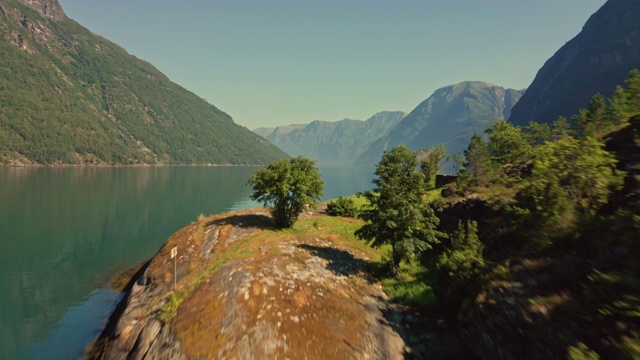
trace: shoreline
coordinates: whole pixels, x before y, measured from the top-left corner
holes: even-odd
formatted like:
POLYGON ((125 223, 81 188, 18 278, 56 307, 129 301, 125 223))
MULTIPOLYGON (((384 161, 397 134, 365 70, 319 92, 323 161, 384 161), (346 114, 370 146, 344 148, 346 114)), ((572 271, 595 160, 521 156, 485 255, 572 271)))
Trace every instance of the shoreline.
POLYGON ((95 359, 100 359, 104 353, 108 345, 108 341, 113 334, 116 328, 118 322, 122 316, 126 308, 134 284, 140 279, 155 256, 138 264, 123 270, 110 279, 109 284, 113 289, 121 292, 122 298, 109 316, 106 324, 103 329, 97 337, 86 344, 82 360, 95 359), (121 289, 119 286, 126 281, 126 283, 121 289))

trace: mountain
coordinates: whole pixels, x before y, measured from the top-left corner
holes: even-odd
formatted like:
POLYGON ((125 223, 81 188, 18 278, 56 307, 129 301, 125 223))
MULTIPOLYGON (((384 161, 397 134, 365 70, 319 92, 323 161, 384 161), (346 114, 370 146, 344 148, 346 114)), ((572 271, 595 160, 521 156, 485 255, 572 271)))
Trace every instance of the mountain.
POLYGON ((170 80, 152 65, 129 54, 122 48, 102 37, 95 35, 65 15, 57 0, 0 0, 0 117, 0 164, 230 164, 263 164, 287 155, 248 129, 234 123, 230 116, 170 80))
POLYGON ((413 150, 444 144, 449 153, 457 153, 466 148, 470 139, 474 132, 481 133, 488 127, 498 121, 508 119, 512 107, 522 95, 522 91, 508 89, 484 82, 474 81, 467 81, 438 89, 427 99, 420 104, 385 136, 372 143, 370 147, 357 159, 360 164, 378 163, 384 150, 388 150, 403 143, 413 150))
MULTIPOLYGON (((305 125, 293 125, 281 126, 274 129, 265 138, 292 156, 301 155, 316 160, 322 164, 353 164, 358 155, 365 151, 371 143, 384 135, 404 118, 407 113, 396 111, 378 112, 366 121, 347 119, 335 122, 321 121, 317 120, 305 125)), ((270 129, 262 128, 253 131, 261 135, 270 129)))
POLYGON ((560 116, 569 117, 581 108, 586 108, 592 96, 598 92, 607 97, 611 96, 616 86, 623 83, 632 68, 640 68, 640 0, 609 0, 595 13, 590 17, 579 34, 564 45, 550 58, 538 72, 527 92, 513 109, 509 122, 522 126, 533 120, 545 123, 553 121, 560 116))

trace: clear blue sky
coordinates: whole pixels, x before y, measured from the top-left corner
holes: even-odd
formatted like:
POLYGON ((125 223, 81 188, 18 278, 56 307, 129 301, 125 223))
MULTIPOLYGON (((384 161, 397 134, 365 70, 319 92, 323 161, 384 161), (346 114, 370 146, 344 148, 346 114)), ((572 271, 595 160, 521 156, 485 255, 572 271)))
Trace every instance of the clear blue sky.
POLYGON ((507 87, 519 89, 529 86, 539 68, 561 46, 575 36, 592 13, 604 4, 605 0, 332 0, 211 0, 59 0, 68 16, 93 31, 123 46, 128 52, 152 63, 172 80, 207 100, 232 116, 236 122, 249 128, 309 122, 315 120, 366 119, 381 110, 410 111, 438 88, 466 80, 480 80, 507 87))

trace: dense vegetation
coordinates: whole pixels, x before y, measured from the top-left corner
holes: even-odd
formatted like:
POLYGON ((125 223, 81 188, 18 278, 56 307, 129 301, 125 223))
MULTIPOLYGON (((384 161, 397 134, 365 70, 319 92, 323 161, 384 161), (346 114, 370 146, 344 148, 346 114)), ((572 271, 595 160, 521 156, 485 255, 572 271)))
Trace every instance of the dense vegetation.
MULTIPOLYGON (((440 197, 432 196, 433 183, 425 180, 442 155, 433 149, 416 154, 401 146, 386 152, 377 167, 374 190, 364 195, 370 202, 359 211, 366 224, 355 233, 374 246, 391 244, 389 267, 397 280, 388 284, 399 300, 409 303, 427 305, 460 321, 462 332, 477 353, 484 356, 506 358, 613 358, 630 359, 640 357, 640 242, 640 71, 634 70, 610 99, 595 95, 587 109, 582 110, 569 121, 562 117, 552 124, 531 123, 522 128, 500 121, 481 134, 474 135, 465 151, 453 156, 458 170, 456 182, 443 186, 440 197)), ((350 208, 353 204, 340 199, 341 208, 350 208)))
POLYGON ((13 0, 1 0, 0 4, 3 10, 0 14, 0 103, 0 164, 6 163, 71 164, 82 163, 134 164, 138 163, 195 164, 264 164, 287 155, 263 139, 233 122, 230 117, 194 94, 175 84, 150 64, 127 54, 125 50, 105 39, 95 35, 70 19, 56 20, 45 16, 28 6, 13 0))

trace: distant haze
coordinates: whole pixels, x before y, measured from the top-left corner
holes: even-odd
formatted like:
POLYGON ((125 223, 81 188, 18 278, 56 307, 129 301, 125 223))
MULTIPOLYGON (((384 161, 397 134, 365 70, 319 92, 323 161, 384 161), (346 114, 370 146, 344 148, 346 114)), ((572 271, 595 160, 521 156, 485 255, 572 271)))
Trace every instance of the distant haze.
POLYGON ((231 115, 236 122, 249 128, 268 127, 321 120, 334 121, 345 118, 364 119, 381 110, 394 109, 408 111, 438 88, 461 81, 482 79, 519 90, 528 86, 543 63, 562 45, 577 34, 589 16, 604 4, 604 0, 477 1, 473 0, 439 1, 337 1, 245 0, 203 1, 189 0, 143 1, 60 0, 69 17, 126 48, 129 52, 155 65, 174 81, 231 115))

